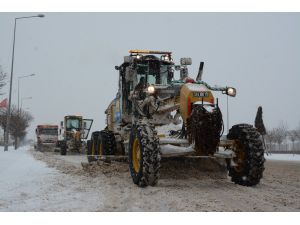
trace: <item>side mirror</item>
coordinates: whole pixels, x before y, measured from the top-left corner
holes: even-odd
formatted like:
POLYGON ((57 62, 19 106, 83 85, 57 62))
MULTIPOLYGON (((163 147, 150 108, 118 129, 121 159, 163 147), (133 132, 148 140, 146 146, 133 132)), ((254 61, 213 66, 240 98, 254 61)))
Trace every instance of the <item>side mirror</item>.
POLYGON ((192 59, 190 58, 181 58, 180 60, 180 64, 183 65, 192 65, 192 59))
POLYGON ((63 122, 62 120, 60 124, 61 126, 62 128, 63 126, 63 122))
POLYGON ((38 133, 36 128, 35 131, 36 135, 38 133))
POLYGON ((61 136, 61 129, 59 129, 59 133, 61 136))
POLYGON ((119 66, 115 66, 115 70, 119 70, 121 68, 119 66))

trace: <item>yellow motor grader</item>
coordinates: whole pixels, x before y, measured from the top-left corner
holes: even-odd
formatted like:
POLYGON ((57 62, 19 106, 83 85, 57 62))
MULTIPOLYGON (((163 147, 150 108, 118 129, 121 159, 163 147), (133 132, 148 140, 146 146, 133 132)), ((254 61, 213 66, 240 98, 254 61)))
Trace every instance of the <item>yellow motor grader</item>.
POLYGON ((238 124, 233 126, 227 135, 223 135, 224 129, 222 115, 217 98, 214 97, 214 92, 220 92, 232 97, 236 97, 236 89, 232 87, 223 87, 211 86, 202 80, 204 62, 200 63, 199 71, 195 79, 191 78, 188 72, 188 66, 192 64, 191 58, 181 58, 180 65, 174 64, 171 52, 135 50, 131 50, 129 55, 124 57, 124 63, 114 68, 119 71, 118 93, 106 110, 106 129, 99 131, 93 132, 88 143, 88 157, 89 163, 102 157, 122 155, 128 156, 129 167, 133 182, 139 186, 144 187, 149 185, 153 186, 158 183, 161 157, 180 156, 223 158, 227 163, 227 167, 232 181, 240 185, 249 186, 258 184, 263 175, 264 167, 264 150, 261 136, 253 126, 248 124, 238 124), (177 81, 174 77, 177 70, 179 74, 177 81))
POLYGON ((90 130, 92 125, 93 121, 92 119, 83 119, 83 117, 78 115, 68 115, 64 117, 64 121, 61 121, 60 136, 63 129, 63 133, 61 139, 59 142, 60 151, 61 155, 66 155, 68 150, 73 151, 79 153, 85 153, 85 150, 86 146, 84 140, 87 139, 90 130))

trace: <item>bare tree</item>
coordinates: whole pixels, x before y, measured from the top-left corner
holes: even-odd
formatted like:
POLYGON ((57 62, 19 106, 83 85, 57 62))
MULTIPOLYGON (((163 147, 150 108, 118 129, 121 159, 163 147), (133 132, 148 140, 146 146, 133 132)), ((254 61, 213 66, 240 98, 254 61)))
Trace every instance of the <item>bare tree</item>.
POLYGON ((7 108, 0 108, 0 126, 3 130, 4 131, 3 133, 4 137, 3 135, 3 141, 5 137, 4 138, 6 130, 6 126, 7 114, 6 115, 7 111, 7 108))
POLYGON ((267 143, 267 146, 268 150, 272 150, 273 144, 275 141, 275 129, 273 129, 269 131, 268 130, 265 136, 265 139, 267 143))
MULTIPOLYGON (((21 140, 23 140, 27 133, 26 129, 29 127, 30 123, 33 119, 33 117, 29 112, 22 110, 18 110, 16 106, 13 105, 11 109, 10 126, 10 131, 9 129, 10 134, 13 138, 14 139, 15 149, 18 148, 19 142, 21 140)), ((0 110, 0 125, 5 131, 7 115, 7 110, 6 108, 0 110)))
POLYGON ((287 132, 288 128, 287 124, 282 121, 281 121, 278 127, 274 129, 274 137, 275 141, 279 146, 279 150, 281 150, 281 145, 284 140, 287 136, 287 132))
MULTIPOLYGON (((6 82, 7 74, 3 72, 5 71, 2 70, 1 64, 0 67, 0 91, 6 84, 6 82)), ((5 93, 0 92, 0 95, 2 95, 5 93)))
MULTIPOLYGON (((295 131, 297 131, 295 133, 296 137, 296 141, 300 142, 300 121, 298 125, 298 126, 295 131)), ((297 144, 298 148, 299 149, 296 149, 300 151, 299 144, 298 142, 298 146, 297 144)))
POLYGON ((298 134, 299 135, 297 130, 290 130, 292 131, 288 131, 288 136, 289 138, 292 142, 292 151, 294 151, 295 150, 294 143, 298 138, 298 134))

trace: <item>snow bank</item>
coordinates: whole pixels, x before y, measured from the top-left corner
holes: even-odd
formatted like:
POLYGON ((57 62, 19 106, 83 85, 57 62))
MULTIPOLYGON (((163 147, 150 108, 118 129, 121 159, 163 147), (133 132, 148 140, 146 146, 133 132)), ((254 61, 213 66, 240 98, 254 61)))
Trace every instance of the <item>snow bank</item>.
POLYGON ((28 182, 28 177, 31 177, 32 179, 39 178, 40 175, 44 175, 46 171, 49 172, 49 169, 44 162, 37 161, 30 155, 28 151, 31 146, 25 146, 21 147, 16 150, 15 151, 13 147, 9 147, 9 151, 4 151, 4 147, 0 146, 0 175, 1 179, 0 184, 0 189, 10 186, 11 189, 13 187, 10 185, 15 185, 23 183, 24 181, 28 182))
POLYGON ((32 208, 32 206, 36 204, 36 201, 26 205, 26 207, 20 208, 19 207, 24 201, 28 196, 32 196, 39 192, 41 187, 41 184, 47 175, 51 174, 55 170, 48 168, 46 164, 40 161, 35 160, 29 153, 30 146, 25 146, 20 148, 16 150, 11 146, 8 151, 4 151, 4 147, 0 146, 0 191, 0 211, 22 211, 27 209, 25 208, 32 208))
POLYGON ((9 151, 4 151, 4 147, 0 147, 0 175, 1 179, 0 184, 0 188, 2 189, 3 185, 9 185, 18 183, 22 183, 24 180, 28 180, 28 176, 38 176, 49 170, 44 162, 37 162, 34 158, 30 156, 27 150, 31 147, 29 146, 23 146, 16 150, 15 151, 13 147, 9 147, 9 151))
POLYGON ((267 155, 265 153, 265 158, 268 160, 272 160, 289 161, 295 161, 300 162, 300 155, 286 154, 275 154, 274 153, 267 155))

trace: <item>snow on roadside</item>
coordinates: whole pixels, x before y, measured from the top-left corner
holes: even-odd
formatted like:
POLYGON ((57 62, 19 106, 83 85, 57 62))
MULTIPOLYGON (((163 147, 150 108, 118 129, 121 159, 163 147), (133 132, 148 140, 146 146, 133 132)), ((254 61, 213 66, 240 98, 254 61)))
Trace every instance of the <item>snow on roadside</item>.
POLYGON ((34 196, 41 191, 41 185, 45 179, 47 175, 56 173, 55 169, 48 168, 46 164, 40 161, 35 160, 29 153, 28 150, 31 146, 25 146, 16 150, 12 147, 9 148, 8 151, 4 151, 4 147, 0 147, 0 178, 1 176, 0 185, 0 211, 24 211, 27 206, 30 210, 37 202, 25 203, 26 207, 20 208, 18 206, 22 204, 29 196, 34 196))
POLYGON ((4 151, 3 147, 0 147, 0 175, 1 179, 0 184, 1 189, 4 188, 3 185, 8 186, 8 184, 13 185, 17 185, 17 183, 21 183, 25 181, 28 181, 28 177, 31 177, 31 179, 35 179, 46 172, 50 171, 46 164, 42 162, 38 162, 28 154, 28 150, 31 146, 23 146, 16 150, 15 151, 13 147, 9 147, 8 151, 4 151))
POLYGON ((294 154, 275 154, 274 153, 267 155, 265 153, 265 158, 268 160, 286 161, 293 161, 300 162, 300 155, 296 154, 292 155, 294 154))
POLYGON ((48 167, 46 163, 36 159, 32 156, 31 147, 27 146, 16 150, 10 147, 9 151, 3 151, 3 147, 0 147, 0 211, 18 212, 27 211, 94 211, 99 208, 105 210, 104 204, 105 200, 102 192, 108 188, 95 187, 88 176, 72 176, 62 173, 55 168, 48 167), (95 199, 95 190, 100 191, 95 199))

